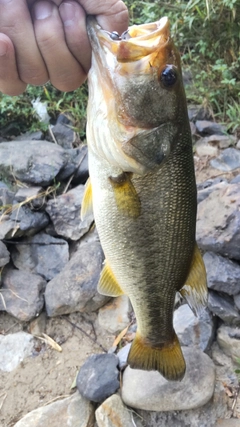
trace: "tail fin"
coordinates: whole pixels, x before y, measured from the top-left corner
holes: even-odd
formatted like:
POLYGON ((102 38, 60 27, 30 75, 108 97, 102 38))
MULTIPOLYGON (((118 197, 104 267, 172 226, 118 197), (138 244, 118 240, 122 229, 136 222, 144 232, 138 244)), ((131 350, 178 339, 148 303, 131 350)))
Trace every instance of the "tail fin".
POLYGON ((186 366, 185 362, 179 342, 175 333, 174 338, 171 343, 164 344, 161 348, 153 347, 147 345, 141 337, 138 332, 132 344, 128 358, 128 363, 130 367, 135 369, 152 370, 156 370, 160 372, 167 380, 174 380, 172 381, 180 380, 184 377, 186 366))

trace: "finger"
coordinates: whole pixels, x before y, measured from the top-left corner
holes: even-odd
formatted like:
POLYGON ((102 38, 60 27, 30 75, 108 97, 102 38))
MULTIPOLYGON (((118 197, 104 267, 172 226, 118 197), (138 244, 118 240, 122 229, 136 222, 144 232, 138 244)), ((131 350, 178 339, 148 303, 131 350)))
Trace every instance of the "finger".
POLYGON ((5 94, 13 96, 23 93, 26 88, 26 84, 20 80, 17 69, 15 56, 14 47, 10 39, 4 34, 0 34, 0 91, 5 94))
POLYGON ((59 8, 59 12, 64 25, 65 38, 69 49, 81 65, 86 73, 88 72, 91 64, 91 48, 87 33, 86 26, 86 15, 84 11, 80 5, 75 1, 64 1, 59 8))
POLYGON ((86 74, 82 67, 68 48, 66 42, 61 18, 59 14, 58 7, 44 0, 36 2, 33 6, 33 14, 35 34, 38 45, 47 67, 49 74, 51 83, 57 88, 62 91, 72 91, 81 85, 86 78, 86 74))
POLYGON ((18 70, 20 78, 23 82, 33 84, 44 84, 48 79, 48 73, 38 48, 35 38, 31 17, 25 0, 0 0, 0 32, 6 34, 11 40, 14 46, 18 70))

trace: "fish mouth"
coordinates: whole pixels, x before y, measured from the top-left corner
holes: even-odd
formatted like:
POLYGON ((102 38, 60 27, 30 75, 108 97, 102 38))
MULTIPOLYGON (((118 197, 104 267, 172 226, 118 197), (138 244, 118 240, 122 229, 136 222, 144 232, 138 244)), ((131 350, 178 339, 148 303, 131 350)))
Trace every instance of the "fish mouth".
MULTIPOLYGON (((106 31, 101 28, 94 17, 90 16, 87 19, 87 28, 90 41, 93 51, 97 58, 102 64, 107 62, 109 67, 109 54, 111 53, 117 63, 122 64, 127 63, 131 63, 142 60, 147 63, 151 62, 151 66, 159 66, 159 60, 162 56, 162 63, 165 59, 165 55, 162 54, 171 40, 170 33, 170 27, 168 18, 164 17, 153 23, 132 26, 120 36, 115 32, 111 33, 106 31), (157 64, 154 64, 154 59, 158 58, 157 64), (103 60, 106 56, 108 57, 107 61, 103 60)), ((142 71, 146 72, 146 67, 139 67, 138 72, 142 71)))

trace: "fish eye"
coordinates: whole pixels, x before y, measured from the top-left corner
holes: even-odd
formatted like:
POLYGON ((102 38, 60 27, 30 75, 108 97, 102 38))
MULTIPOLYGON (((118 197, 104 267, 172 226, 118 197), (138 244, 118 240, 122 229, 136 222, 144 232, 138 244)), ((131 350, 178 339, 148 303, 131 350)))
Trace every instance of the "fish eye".
POLYGON ((160 81, 162 82, 165 87, 170 87, 174 85, 176 83, 177 79, 177 74, 176 67, 175 67, 172 65, 167 65, 163 71, 162 72, 160 77, 160 81))
POLYGON ((120 40, 120 37, 117 31, 113 31, 110 35, 111 39, 114 40, 120 40))

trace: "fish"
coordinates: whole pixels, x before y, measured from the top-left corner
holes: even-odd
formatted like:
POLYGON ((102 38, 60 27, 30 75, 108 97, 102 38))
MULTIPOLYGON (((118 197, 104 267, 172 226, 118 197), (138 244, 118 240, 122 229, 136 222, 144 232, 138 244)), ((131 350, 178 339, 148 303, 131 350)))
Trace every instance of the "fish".
POLYGON ((87 28, 92 50, 92 64, 88 77, 89 95, 87 113, 87 134, 89 165, 89 176, 82 203, 82 220, 93 212, 96 226, 105 256, 105 260, 98 284, 99 293, 112 297, 127 295, 131 302, 137 321, 137 330, 128 357, 128 364, 132 369, 157 370, 166 380, 179 381, 185 376, 186 364, 179 341, 173 327, 173 317, 175 297, 178 292, 185 298, 196 315, 206 306, 207 298, 206 273, 202 257, 195 241, 197 200, 191 134, 188 118, 186 98, 182 78, 180 55, 171 38, 169 20, 164 16, 156 22, 132 26, 120 36, 116 32, 110 33, 100 27, 94 17, 88 17, 87 28))

